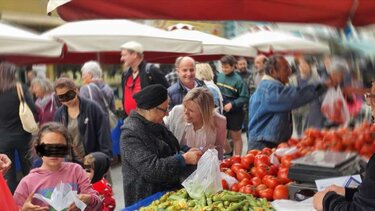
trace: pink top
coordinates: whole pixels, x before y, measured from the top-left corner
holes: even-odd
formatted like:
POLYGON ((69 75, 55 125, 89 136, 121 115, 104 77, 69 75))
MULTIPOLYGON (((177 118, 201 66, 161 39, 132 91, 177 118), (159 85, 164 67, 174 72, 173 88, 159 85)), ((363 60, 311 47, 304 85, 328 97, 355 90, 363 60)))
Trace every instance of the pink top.
MULTIPOLYGON (((64 183, 68 183, 72 186, 72 190, 77 192, 78 194, 82 193, 91 195, 91 200, 90 204, 86 208, 86 210, 97 210, 94 208, 101 207, 101 202, 97 193, 97 192, 92 189, 89 179, 81 166, 75 163, 63 162, 61 167, 58 171, 53 172, 49 170, 39 168, 33 169, 30 172, 27 176, 23 178, 17 187, 13 196, 18 206, 22 207, 25 201, 29 195, 33 192, 38 193, 49 199, 54 189, 60 182, 64 183)), ((41 201, 35 198, 31 201, 35 205, 48 206, 41 201)))

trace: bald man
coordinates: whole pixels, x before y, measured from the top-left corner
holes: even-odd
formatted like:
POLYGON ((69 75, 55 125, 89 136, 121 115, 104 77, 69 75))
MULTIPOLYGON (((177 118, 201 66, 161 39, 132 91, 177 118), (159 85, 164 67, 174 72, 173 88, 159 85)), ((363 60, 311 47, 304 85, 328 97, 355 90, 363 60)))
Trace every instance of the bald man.
POLYGON ((255 78, 255 87, 257 87, 260 81, 264 75, 264 65, 267 59, 267 57, 265 55, 261 54, 257 56, 256 56, 254 60, 255 78))
POLYGON ((196 87, 200 87, 204 86, 204 82, 201 81, 195 78, 195 60, 191 57, 186 56, 176 60, 175 66, 177 74, 178 74, 178 82, 174 84, 168 88, 168 94, 170 99, 169 104, 171 110, 175 105, 179 105, 182 104, 183 99, 185 95, 186 95, 188 91, 196 87))

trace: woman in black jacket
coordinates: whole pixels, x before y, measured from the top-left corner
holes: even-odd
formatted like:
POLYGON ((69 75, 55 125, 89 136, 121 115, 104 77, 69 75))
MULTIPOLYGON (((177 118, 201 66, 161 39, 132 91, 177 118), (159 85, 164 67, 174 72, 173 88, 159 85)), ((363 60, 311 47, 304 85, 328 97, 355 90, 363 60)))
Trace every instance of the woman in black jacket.
POLYGON ((73 161, 82 164, 84 156, 93 152, 102 152, 112 158, 112 149, 111 134, 107 116, 103 112, 99 106, 94 102, 84 98, 80 98, 78 95, 78 89, 72 80, 68 78, 59 78, 54 85, 55 93, 62 105, 56 112, 54 116, 54 121, 59 122, 66 126, 70 135, 72 136, 73 144, 73 161))
POLYGON ((185 153, 180 153, 180 149, 178 141, 170 131, 162 124, 163 118, 168 112, 168 102, 167 89, 161 85, 157 84, 148 86, 133 96, 138 106, 136 111, 132 111, 122 127, 121 142, 122 169, 125 201, 126 207, 140 200, 157 192, 172 190, 181 187, 181 180, 189 174, 194 168, 202 154, 199 149, 193 148, 185 153))
MULTIPOLYGON (((31 140, 31 134, 24 130, 19 115, 19 106, 20 102, 17 94, 17 90, 16 86, 17 82, 16 75, 16 66, 7 62, 2 62, 0 65, 0 103, 1 107, 0 112, 0 153, 6 154, 11 159, 12 163, 15 163, 15 151, 17 151, 21 165, 21 168, 23 176, 28 175, 31 165, 27 155, 29 148, 29 144, 31 140)), ((13 193, 17 185, 16 168, 13 164, 6 175, 5 173, 5 178, 11 191, 13 193)), ((22 84, 22 89, 25 97, 25 101, 34 114, 34 118, 37 114, 34 102, 26 86, 22 84)))

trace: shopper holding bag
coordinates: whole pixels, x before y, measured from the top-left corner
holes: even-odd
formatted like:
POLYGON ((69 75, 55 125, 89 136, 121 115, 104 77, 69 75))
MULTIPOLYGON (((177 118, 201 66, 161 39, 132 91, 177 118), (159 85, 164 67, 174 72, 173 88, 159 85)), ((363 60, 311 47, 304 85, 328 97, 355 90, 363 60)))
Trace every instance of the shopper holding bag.
MULTIPOLYGON (((0 113, 0 153, 6 154, 11 159, 12 163, 15 163, 15 152, 17 149, 21 165, 22 175, 24 176, 28 174, 30 169, 30 162, 27 155, 31 138, 31 134, 24 130, 19 114, 19 109, 20 101, 17 92, 16 66, 7 62, 2 62, 0 65, 0 102, 1 106, 0 113)), ((4 176, 11 191, 13 193, 17 185, 16 172, 15 166, 12 166, 4 176)), ((34 117, 36 116, 36 108, 31 96, 26 85, 21 85, 24 96, 24 101, 33 113, 34 117)))

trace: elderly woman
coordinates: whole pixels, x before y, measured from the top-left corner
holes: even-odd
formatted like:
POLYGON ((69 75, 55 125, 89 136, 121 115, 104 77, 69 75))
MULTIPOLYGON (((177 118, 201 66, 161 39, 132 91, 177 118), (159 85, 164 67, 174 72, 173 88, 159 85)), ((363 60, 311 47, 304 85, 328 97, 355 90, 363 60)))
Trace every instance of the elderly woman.
POLYGON ((39 112, 38 111, 39 121, 39 125, 41 125, 48 122, 53 121, 53 117, 57 107, 57 104, 54 98, 53 87, 51 81, 45 78, 41 77, 35 77, 31 82, 31 87, 32 91, 36 97, 37 98, 35 102, 39 112))
POLYGON ((181 187, 181 178, 190 173, 189 169, 190 165, 196 165, 202 153, 199 149, 193 148, 187 152, 182 154, 180 152, 180 147, 178 141, 174 136, 162 123, 164 116, 168 114, 168 100, 167 89, 158 84, 148 86, 134 95, 137 106, 136 110, 132 111, 122 126, 121 143, 121 150, 123 179, 125 203, 127 207, 140 200, 157 192, 171 190, 181 187))
MULTIPOLYGON (((27 155, 29 148, 29 144, 31 140, 31 134, 24 130, 19 115, 19 106, 20 102, 17 94, 17 90, 16 86, 17 82, 16 75, 16 66, 7 62, 0 62, 0 102, 1 106, 0 113, 0 153, 6 154, 11 159, 12 163, 15 163, 15 151, 17 150, 21 166, 23 176, 28 175, 31 165, 27 155)), ((13 164, 5 175, 9 188, 13 193, 17 185, 16 168, 13 164)), ((22 85, 25 101, 36 116, 36 107, 26 85, 22 85)))
POLYGON ((106 116, 97 104, 84 98, 80 98, 78 95, 78 89, 74 82, 68 78, 60 78, 55 81, 54 88, 57 96, 62 105, 56 112, 54 117, 54 121, 62 123, 67 128, 73 139, 73 150, 74 148, 73 156, 74 154, 73 161, 83 164, 83 157, 92 152, 97 152, 99 151, 104 153, 110 157, 112 157, 112 145, 109 124, 102 124, 108 122, 108 118, 106 116))
POLYGON ((209 148, 217 148, 219 159, 223 159, 223 146, 226 140, 226 118, 215 111, 214 107, 213 98, 209 90, 201 87, 199 88, 195 88, 189 91, 183 100, 183 104, 174 107, 171 111, 168 117, 164 118, 166 124, 180 142, 180 146, 196 147, 205 151, 209 148))

